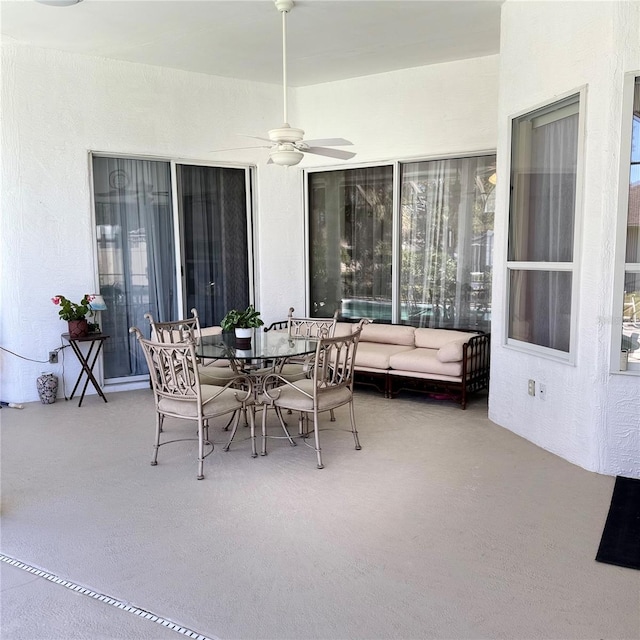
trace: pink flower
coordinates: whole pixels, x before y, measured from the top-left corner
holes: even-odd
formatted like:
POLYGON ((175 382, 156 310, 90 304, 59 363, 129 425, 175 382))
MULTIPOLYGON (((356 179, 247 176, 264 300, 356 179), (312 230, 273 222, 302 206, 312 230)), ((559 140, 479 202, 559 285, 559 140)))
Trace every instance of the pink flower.
POLYGON ((60 297, 58 296, 56 296, 51 298, 52 302, 56 305, 59 305, 60 303, 60 297))

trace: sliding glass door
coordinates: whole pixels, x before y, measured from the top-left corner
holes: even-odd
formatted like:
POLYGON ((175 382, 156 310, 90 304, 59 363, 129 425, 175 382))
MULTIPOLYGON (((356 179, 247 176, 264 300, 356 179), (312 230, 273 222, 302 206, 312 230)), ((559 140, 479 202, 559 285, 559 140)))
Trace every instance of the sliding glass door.
POLYGON ((184 297, 186 310, 197 308, 203 326, 218 325, 228 310, 234 308, 245 308, 249 303, 249 289, 250 281, 247 206, 247 175, 244 169, 177 165, 178 196, 182 234, 181 238, 184 267, 184 297))
POLYGON ((181 164, 174 166, 168 161, 107 157, 92 157, 99 285, 107 306, 100 319, 103 331, 111 337, 104 345, 104 378, 111 382, 133 380, 148 374, 143 355, 128 328, 136 326, 149 336, 149 324, 143 314, 148 313, 161 322, 189 315, 192 308, 197 308, 203 327, 218 324, 228 309, 248 306, 253 281, 252 274, 250 208, 250 174, 248 169, 224 168, 181 164))

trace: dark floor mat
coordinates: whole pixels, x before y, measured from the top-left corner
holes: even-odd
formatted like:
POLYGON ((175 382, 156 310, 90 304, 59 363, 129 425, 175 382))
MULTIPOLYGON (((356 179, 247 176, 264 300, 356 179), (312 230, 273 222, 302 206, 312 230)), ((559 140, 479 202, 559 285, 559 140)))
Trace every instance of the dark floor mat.
POLYGON ((596 557, 597 561, 624 567, 640 570, 640 480, 618 476, 615 483, 611 504, 598 551, 596 557))

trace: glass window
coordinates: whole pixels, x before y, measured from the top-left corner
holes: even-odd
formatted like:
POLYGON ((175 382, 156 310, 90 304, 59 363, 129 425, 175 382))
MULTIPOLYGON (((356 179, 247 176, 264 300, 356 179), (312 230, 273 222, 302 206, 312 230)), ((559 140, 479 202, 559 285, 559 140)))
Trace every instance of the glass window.
POLYGON ((374 167, 310 173, 308 181, 309 205, 309 237, 311 314, 315 317, 329 317, 338 309, 342 318, 349 319, 368 317, 376 320, 390 322, 392 317, 392 248, 393 226, 393 166, 374 167))
POLYGON ((622 320, 622 343, 621 348, 626 355, 629 369, 640 368, 640 77, 635 79, 634 92, 630 168, 630 179, 628 199, 624 291, 622 320))
POLYGON ((569 354, 571 341, 574 239, 579 131, 579 96, 577 95, 514 119, 512 125, 511 185, 508 256, 509 286, 508 339, 547 348, 569 354))
POLYGON ((496 155, 483 156, 415 162, 355 169, 313 172, 308 173, 309 220, 310 312, 314 317, 329 317, 337 310, 341 319, 352 320, 366 317, 382 322, 395 322, 418 326, 471 328, 490 330, 496 155))
POLYGON ((496 170, 496 160, 494 155, 401 164, 401 259, 400 274, 401 322, 421 327, 459 327, 489 330, 490 324, 496 170))

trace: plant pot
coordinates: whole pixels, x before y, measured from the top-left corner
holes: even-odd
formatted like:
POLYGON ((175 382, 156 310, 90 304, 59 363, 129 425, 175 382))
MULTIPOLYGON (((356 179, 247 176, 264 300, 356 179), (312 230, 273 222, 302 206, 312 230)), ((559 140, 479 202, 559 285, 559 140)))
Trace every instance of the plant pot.
POLYGON ((236 342, 236 348, 244 350, 251 348, 251 340, 253 333, 253 329, 249 328, 235 328, 236 342))
POLYGON ((69 321, 68 322, 68 330, 70 338, 75 339, 84 337, 88 335, 88 324, 86 319, 69 321))

